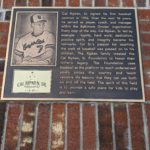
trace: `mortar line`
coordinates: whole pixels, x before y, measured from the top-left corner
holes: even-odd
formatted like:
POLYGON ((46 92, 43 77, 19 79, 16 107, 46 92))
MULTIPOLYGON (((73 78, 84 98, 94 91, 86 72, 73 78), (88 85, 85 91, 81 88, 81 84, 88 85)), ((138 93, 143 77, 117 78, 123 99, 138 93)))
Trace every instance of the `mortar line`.
POLYGON ((5 115, 4 127, 2 139, 1 150, 4 150, 5 146, 6 138, 6 132, 7 128, 8 118, 9 106, 10 108, 9 104, 6 104, 6 108, 5 115))
POLYGON ((22 133, 21 134, 23 122, 24 109, 24 105, 23 104, 20 106, 21 110, 20 116, 19 119, 20 117, 19 121, 19 125, 18 138, 17 146, 16 150, 20 150, 21 141, 21 137, 22 133))
POLYGON ((65 104, 65 145, 64 150, 67 150, 67 127, 68 113, 68 106, 69 105, 65 104))
POLYGON ((69 7, 69 0, 66 0, 66 7, 69 7))
POLYGON ((42 6, 42 0, 39 0, 39 5, 42 6))
POLYGON ((99 121, 98 116, 98 104, 96 102, 95 107, 95 115, 96 129, 96 150, 99 150, 100 149, 99 136, 99 123, 98 119, 99 121))
POLYGON ((83 150, 83 104, 81 102, 80 107, 80 150, 83 150))
POLYGON ((130 118, 129 107, 129 105, 127 103, 126 105, 127 118, 128 132, 128 149, 131 150, 132 150, 132 145, 131 132, 130 118))
POLYGON ((26 5, 29 6, 29 0, 26 0, 26 5))
POLYGON ((108 7, 108 0, 105 0, 105 6, 108 7))
POLYGON ((16 6, 16 0, 14 0, 14 6, 16 6))
POLYGON ((79 7, 83 7, 82 0, 80 0, 80 2, 79 7))
POLYGON ((123 0, 120 0, 120 7, 123 7, 123 0))
POLYGON ((50 115, 49 124, 49 133, 48 146, 48 150, 51 150, 51 141, 52 137, 51 139, 52 126, 52 116, 53 104, 51 104, 50 114, 48 115, 50 115))
POLYGON ((113 150, 116 150, 116 143, 115 130, 115 125, 114 112, 114 105, 115 104, 111 103, 111 113, 112 127, 113 141, 113 150))
POLYGON ((147 115, 145 109, 145 104, 142 104, 142 113, 143 117, 141 118, 143 118, 144 132, 145 144, 146 150, 149 150, 149 141, 148 132, 147 119, 147 115))
POLYGON ((39 106, 39 102, 36 106, 35 114, 35 118, 34 129, 33 141, 33 145, 32 150, 36 150, 36 138, 37 134, 38 120, 38 116, 39 106))
POLYGON ((96 4, 95 0, 92 0, 92 7, 95 7, 95 2, 96 4))
POLYGON ((136 7, 137 7, 137 5, 136 0, 133 0, 133 6, 136 7))
POLYGON ((3 10, 3 1, 5 0, 1 0, 1 5, 0 5, 3 10))

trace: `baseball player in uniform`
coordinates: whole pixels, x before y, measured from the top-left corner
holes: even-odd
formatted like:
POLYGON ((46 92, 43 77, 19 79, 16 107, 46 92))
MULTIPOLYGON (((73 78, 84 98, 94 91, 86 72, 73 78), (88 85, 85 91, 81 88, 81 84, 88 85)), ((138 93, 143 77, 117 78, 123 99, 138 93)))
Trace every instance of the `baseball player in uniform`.
POLYGON ((44 31, 46 19, 40 14, 35 14, 31 16, 30 20, 31 22, 32 32, 29 33, 20 38, 16 46, 15 53, 14 51, 15 64, 34 65, 38 65, 42 64, 49 65, 53 63, 52 61, 55 47, 55 39, 53 34, 45 30, 44 31))

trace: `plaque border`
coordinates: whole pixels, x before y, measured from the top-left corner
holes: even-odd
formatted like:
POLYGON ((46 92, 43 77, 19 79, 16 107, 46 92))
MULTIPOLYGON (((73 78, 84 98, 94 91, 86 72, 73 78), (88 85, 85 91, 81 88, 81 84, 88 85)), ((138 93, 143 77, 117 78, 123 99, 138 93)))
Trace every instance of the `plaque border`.
MULTIPOLYGON (((6 59, 4 70, 2 86, 1 91, 1 98, 0 102, 4 102, 13 100, 16 101, 22 102, 29 101, 41 101, 41 99, 43 103, 44 101, 59 102, 66 102, 64 101, 73 102, 87 102, 91 103, 98 102, 130 102, 128 103, 137 102, 145 102, 145 98, 144 81, 142 64, 141 47, 140 41, 139 26, 138 21, 137 8, 133 7, 93 7, 65 7, 67 8, 61 7, 31 7, 25 6, 27 7, 12 7, 11 17, 10 22, 8 38, 6 53, 6 59), (7 67, 9 50, 10 46, 9 46, 11 30, 13 18, 14 10, 17 9, 22 9, 20 8, 25 9, 52 9, 50 10, 57 9, 129 9, 134 10, 135 14, 135 22, 137 34, 137 41, 139 60, 138 58, 139 62, 140 75, 141 83, 142 99, 108 99, 102 98, 104 99, 96 98, 59 98, 17 98, 19 97, 13 98, 4 97, 4 90, 6 77, 6 73, 7 67)), ((57 26, 58 24, 58 19, 57 21, 57 26)))

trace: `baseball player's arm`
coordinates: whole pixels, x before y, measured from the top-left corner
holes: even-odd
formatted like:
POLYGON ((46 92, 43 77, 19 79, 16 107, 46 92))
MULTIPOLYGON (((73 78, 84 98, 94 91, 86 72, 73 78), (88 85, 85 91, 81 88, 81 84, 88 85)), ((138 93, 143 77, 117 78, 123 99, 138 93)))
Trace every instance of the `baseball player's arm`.
POLYGON ((17 64, 21 64, 23 60, 23 52, 21 52, 17 50, 15 50, 14 53, 14 63, 17 64))
POLYGON ((17 44, 16 49, 14 51, 14 63, 17 64, 21 64, 23 60, 24 55, 23 50, 22 44, 22 40, 19 40, 17 44))
MULTIPOLYGON (((41 64, 43 63, 44 64, 49 64, 52 56, 53 54, 53 49, 47 49, 46 52, 45 52, 42 54, 38 56, 34 57, 33 56, 30 60, 30 64, 36 64, 37 62, 41 64)), ((25 57, 24 60, 26 59, 25 57)), ((29 61, 29 60, 28 59, 28 61, 29 61)))

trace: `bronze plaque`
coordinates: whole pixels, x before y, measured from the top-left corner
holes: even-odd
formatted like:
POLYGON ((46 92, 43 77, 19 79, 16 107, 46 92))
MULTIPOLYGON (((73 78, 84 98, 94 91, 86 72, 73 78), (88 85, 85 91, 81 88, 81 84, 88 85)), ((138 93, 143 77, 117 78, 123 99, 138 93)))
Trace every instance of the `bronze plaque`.
POLYGON ((135 101, 139 102, 143 102, 145 98, 144 94, 143 77, 139 35, 137 15, 137 10, 133 8, 51 8, 20 8, 13 8, 11 20, 5 69, 2 96, 2 100, 70 100, 79 101, 123 101, 131 102, 135 101))

